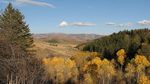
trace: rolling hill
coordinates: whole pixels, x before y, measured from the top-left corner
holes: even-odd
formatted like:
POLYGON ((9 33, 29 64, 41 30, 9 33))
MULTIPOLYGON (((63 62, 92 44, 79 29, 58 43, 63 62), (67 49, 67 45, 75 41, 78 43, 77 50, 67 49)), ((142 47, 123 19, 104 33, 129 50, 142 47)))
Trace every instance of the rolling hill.
POLYGON ((75 47, 80 44, 85 43, 89 41, 97 38, 101 38, 102 36, 103 35, 89 34, 71 34, 55 33, 51 33, 49 34, 35 34, 33 35, 34 39, 35 48, 34 46, 34 48, 38 51, 37 54, 39 58, 47 57, 56 56, 70 57, 74 55, 76 51, 77 52, 80 51, 76 48, 75 47))
POLYGON ((65 43, 69 43, 67 42, 72 43, 76 43, 74 44, 79 43, 83 43, 88 41, 91 40, 102 37, 104 35, 90 34, 71 34, 57 33, 51 33, 47 34, 35 34, 33 35, 34 39, 39 39, 44 41, 53 40, 58 40, 56 41, 63 43, 61 42, 65 43))

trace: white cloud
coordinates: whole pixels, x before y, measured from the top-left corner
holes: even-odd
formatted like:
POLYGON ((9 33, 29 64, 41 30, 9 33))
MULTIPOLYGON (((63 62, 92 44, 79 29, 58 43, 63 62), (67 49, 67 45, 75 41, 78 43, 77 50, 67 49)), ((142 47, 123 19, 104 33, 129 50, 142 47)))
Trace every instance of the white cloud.
POLYGON ((129 23, 118 24, 113 22, 109 22, 107 23, 106 24, 106 25, 119 27, 132 27, 133 25, 134 24, 129 22, 129 23))
POLYGON ((74 22, 70 23, 65 21, 63 21, 58 25, 61 27, 74 26, 80 26, 78 27, 83 26, 92 26, 96 25, 96 24, 88 22, 74 22))
POLYGON ((139 21, 138 24, 143 26, 147 26, 150 25, 150 20, 141 20, 143 21, 139 21))
POLYGON ((66 21, 62 21, 59 25, 61 27, 65 27, 70 25, 66 22, 66 21))
POLYGON ((73 23, 70 25, 75 26, 93 26, 97 24, 86 22, 75 22, 77 23, 73 23))
POLYGON ((37 6, 46 6, 51 8, 55 8, 55 6, 49 3, 39 1, 35 0, 5 0, 7 1, 2 1, 2 3, 9 3, 10 2, 18 5, 27 4, 37 6))
POLYGON ((118 27, 129 27, 133 26, 133 23, 127 23, 123 24, 118 24, 118 27))
POLYGON ((106 25, 116 25, 116 23, 111 22, 107 22, 109 23, 106 23, 106 25))

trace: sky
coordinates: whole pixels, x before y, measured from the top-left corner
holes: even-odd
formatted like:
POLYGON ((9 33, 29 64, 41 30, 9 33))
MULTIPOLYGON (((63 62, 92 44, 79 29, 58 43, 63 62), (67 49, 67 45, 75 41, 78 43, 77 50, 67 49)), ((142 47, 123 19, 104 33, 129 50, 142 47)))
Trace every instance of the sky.
POLYGON ((82 34, 80 33, 89 34, 94 34, 107 35, 124 30, 138 29, 141 28, 149 28, 150 26, 150 0, 0 0, 0 9, 3 11, 5 9, 9 2, 11 2, 15 8, 20 10, 25 17, 25 20, 27 24, 29 24, 30 29, 32 33, 65 33, 82 34))

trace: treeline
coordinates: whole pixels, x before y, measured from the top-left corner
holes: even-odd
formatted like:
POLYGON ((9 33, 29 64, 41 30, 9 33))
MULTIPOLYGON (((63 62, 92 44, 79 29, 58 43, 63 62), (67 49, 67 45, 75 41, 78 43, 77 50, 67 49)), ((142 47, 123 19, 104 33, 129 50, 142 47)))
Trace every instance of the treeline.
POLYGON ((150 61, 150 30, 148 29, 136 29, 138 30, 133 30, 129 31, 127 30, 118 32, 120 33, 115 33, 109 36, 106 36, 99 39, 97 39, 91 42, 85 44, 83 48, 84 51, 98 52, 101 53, 101 57, 109 59, 114 59, 112 58, 116 59, 116 52, 120 49, 125 49, 125 50, 127 53, 127 58, 125 59, 129 60, 133 58, 136 54, 140 54, 145 55, 150 61))

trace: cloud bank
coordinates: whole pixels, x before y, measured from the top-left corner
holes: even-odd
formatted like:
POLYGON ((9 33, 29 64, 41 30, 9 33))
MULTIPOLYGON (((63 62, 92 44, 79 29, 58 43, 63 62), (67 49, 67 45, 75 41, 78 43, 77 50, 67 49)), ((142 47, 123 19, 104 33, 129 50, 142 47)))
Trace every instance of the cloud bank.
POLYGON ((74 26, 82 27, 89 26, 95 26, 96 24, 88 22, 74 22, 70 23, 65 21, 62 21, 59 25, 59 27, 63 27, 74 26))

